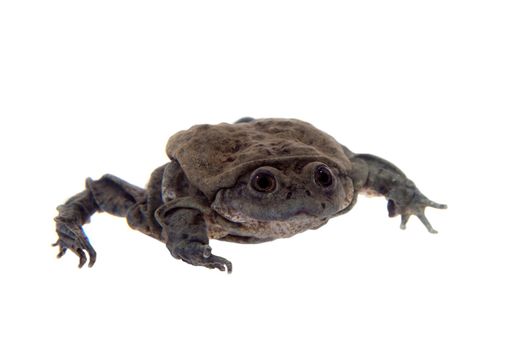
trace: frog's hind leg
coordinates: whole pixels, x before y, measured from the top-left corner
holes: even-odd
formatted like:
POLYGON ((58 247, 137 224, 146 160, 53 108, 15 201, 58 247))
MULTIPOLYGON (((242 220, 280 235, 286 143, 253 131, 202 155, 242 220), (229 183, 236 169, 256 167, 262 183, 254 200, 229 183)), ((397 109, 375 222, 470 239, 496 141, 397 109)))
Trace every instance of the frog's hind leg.
POLYGON ((84 232, 82 225, 89 222, 90 217, 97 212, 106 212, 118 216, 123 217, 127 216, 130 209, 138 203, 143 202, 146 196, 146 190, 130 184, 112 175, 108 174, 95 181, 89 178, 86 181, 86 189, 72 197, 63 204, 57 207, 59 214, 55 217, 56 229, 59 238, 54 245, 59 247, 58 258, 62 257, 69 249, 79 257, 79 267, 82 267, 87 261, 86 255, 84 251, 87 251, 89 258, 89 267, 93 266, 96 260, 96 253, 84 232))
POLYGON ((86 179, 86 186, 93 196, 96 203, 100 211, 106 212, 116 216, 125 217, 127 216, 129 210, 137 203, 142 201, 146 195, 146 190, 131 184, 115 176, 108 174, 95 181, 90 178, 86 179))

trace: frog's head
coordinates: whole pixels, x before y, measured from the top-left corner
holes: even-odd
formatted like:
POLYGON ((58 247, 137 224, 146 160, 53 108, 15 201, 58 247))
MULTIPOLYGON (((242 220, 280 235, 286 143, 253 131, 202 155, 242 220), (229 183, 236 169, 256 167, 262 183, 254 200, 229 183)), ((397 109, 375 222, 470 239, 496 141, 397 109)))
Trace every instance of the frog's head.
POLYGON ((351 178, 344 171, 319 160, 303 159, 293 161, 269 163, 247 171, 239 177, 233 187, 220 189, 217 193, 211 207, 222 216, 233 222, 244 222, 253 220, 262 221, 280 221, 293 220, 303 216, 327 219, 348 208, 354 203, 354 190, 351 178))

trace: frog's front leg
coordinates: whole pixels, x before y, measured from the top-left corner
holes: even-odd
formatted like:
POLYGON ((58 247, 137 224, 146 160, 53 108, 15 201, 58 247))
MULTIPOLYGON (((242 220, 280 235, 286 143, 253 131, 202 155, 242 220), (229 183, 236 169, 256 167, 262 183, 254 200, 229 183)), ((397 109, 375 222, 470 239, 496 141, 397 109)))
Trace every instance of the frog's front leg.
POLYGON ((428 220, 425 215, 425 208, 430 207, 441 209, 447 209, 446 205, 437 203, 430 200, 419 191, 414 182, 407 178, 404 173, 395 166, 389 162, 376 156, 367 154, 355 154, 351 158, 355 165, 362 171, 358 172, 365 175, 361 182, 360 191, 365 193, 381 195, 385 196, 388 201, 387 207, 390 218, 401 214, 401 229, 405 229, 407 221, 411 215, 417 216, 430 233, 437 233, 428 220))
POLYGON ((163 230, 162 235, 168 249, 173 256, 195 266, 202 266, 213 269, 214 268, 231 273, 232 269, 232 263, 224 258, 211 254, 211 249, 208 236, 206 223, 204 219, 203 214, 200 210, 195 208, 179 207, 172 202, 166 204, 158 209, 155 214, 156 219, 161 225, 163 230))

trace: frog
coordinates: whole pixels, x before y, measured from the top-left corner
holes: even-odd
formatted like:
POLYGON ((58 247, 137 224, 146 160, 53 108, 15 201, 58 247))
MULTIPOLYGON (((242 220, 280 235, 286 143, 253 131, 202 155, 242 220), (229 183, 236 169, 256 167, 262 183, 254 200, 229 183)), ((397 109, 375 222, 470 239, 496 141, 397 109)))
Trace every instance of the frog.
POLYGON ((76 194, 57 207, 58 214, 54 219, 58 240, 52 245, 58 248, 58 259, 70 250, 79 258, 78 268, 94 266, 97 254, 84 230, 92 215, 101 212, 125 218, 130 227, 163 243, 174 258, 192 265, 232 272, 232 262, 211 252, 210 239, 247 244, 261 243, 290 237, 305 231, 318 229, 333 218, 349 212, 355 205, 359 195, 382 196, 387 200, 388 217, 401 216, 400 228, 405 229, 410 216, 416 216, 430 233, 437 233, 425 215, 425 208, 447 209, 447 205, 437 203, 427 198, 401 170, 390 162, 372 154, 352 152, 327 133, 302 120, 285 118, 258 118, 244 117, 234 123, 200 124, 174 134, 167 142, 166 151, 169 161, 154 170, 144 188, 129 183, 109 173, 96 180, 87 177, 84 190, 76 194))

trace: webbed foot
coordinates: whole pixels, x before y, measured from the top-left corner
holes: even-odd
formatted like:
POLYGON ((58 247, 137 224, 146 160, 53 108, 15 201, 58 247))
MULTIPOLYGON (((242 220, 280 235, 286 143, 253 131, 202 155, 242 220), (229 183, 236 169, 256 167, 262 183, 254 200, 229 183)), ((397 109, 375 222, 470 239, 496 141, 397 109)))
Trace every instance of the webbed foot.
POLYGON ((211 248, 209 245, 194 241, 181 241, 174 245, 167 244, 168 248, 173 257, 180 259, 190 264, 197 266, 203 266, 212 269, 216 268, 222 271, 227 270, 228 274, 232 272, 232 263, 224 258, 211 254, 211 248))
POLYGON ((415 186, 412 190, 413 196, 407 200, 407 194, 412 191, 407 192, 405 188, 398 188, 391 191, 388 195, 389 198, 387 206, 390 218, 401 214, 401 223, 400 228, 404 230, 411 215, 417 216, 430 233, 438 233, 438 231, 433 228, 425 215, 425 211, 426 207, 430 207, 438 209, 447 209, 447 205, 434 202, 425 197, 415 186))
POLYGON ((83 230, 77 215, 75 206, 62 205, 58 207, 59 215, 54 219, 56 223, 56 231, 59 238, 52 246, 59 246, 59 252, 56 258, 61 258, 70 249, 79 259, 79 268, 83 267, 87 261, 85 250, 88 253, 89 259, 88 267, 92 267, 96 260, 96 252, 90 243, 88 238, 83 230))

